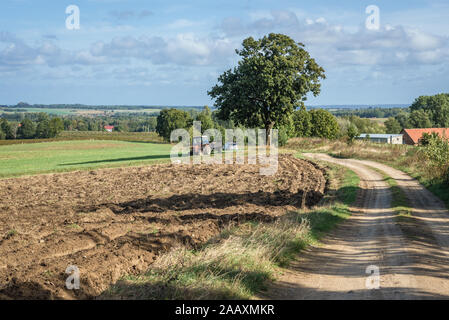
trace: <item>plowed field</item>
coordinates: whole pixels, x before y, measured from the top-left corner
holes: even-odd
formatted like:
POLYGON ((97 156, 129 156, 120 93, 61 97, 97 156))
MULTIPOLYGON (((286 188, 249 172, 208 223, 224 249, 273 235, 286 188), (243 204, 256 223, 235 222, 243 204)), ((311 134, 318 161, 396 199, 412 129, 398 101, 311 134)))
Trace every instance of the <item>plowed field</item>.
POLYGON ((308 161, 300 160, 288 155, 280 155, 278 173, 273 176, 261 176, 257 165, 177 165, 167 164, 144 167, 125 168, 43 175, 0 180, 0 299, 87 299, 96 297, 110 285, 126 274, 136 274, 146 271, 157 256, 180 243, 191 249, 207 241, 219 233, 225 225, 250 220, 270 221, 290 210, 296 210, 304 205, 313 205, 321 199, 326 183, 323 172, 308 161), (68 276, 65 271, 70 264, 79 267, 81 283, 79 290, 67 290, 64 284, 68 276))

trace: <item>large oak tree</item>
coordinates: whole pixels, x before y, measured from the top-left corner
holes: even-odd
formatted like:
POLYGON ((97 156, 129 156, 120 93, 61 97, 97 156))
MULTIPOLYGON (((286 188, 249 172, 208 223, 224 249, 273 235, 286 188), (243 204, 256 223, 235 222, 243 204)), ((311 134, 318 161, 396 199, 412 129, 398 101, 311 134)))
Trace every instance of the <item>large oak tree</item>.
POLYGON ((316 97, 320 92, 320 79, 325 79, 324 71, 304 48, 303 43, 297 43, 286 35, 272 33, 258 40, 249 37, 243 41, 243 48, 235 51, 241 58, 236 68, 227 70, 218 79, 218 83, 207 93, 215 100, 215 104, 218 108, 218 117, 224 120, 233 120, 236 124, 251 127, 264 127, 267 131, 267 144, 270 143, 270 130, 290 116, 296 107, 304 104, 307 94, 311 93, 316 97))

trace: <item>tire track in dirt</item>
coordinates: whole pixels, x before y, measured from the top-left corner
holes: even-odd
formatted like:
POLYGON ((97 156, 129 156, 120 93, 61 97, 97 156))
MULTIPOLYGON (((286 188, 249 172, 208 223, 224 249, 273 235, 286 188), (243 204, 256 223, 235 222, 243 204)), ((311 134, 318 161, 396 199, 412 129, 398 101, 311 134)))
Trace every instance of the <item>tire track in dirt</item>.
MULTIPOLYGON (((446 238, 449 220, 441 216, 440 206, 429 206, 426 213, 422 208, 429 202, 420 198, 428 199, 430 195, 415 184, 404 186, 409 192, 410 197, 416 198, 411 202, 424 217, 430 211, 431 221, 435 224, 433 228, 424 227, 420 224, 415 224, 407 229, 397 218, 391 207, 392 194, 382 175, 366 166, 368 163, 352 160, 336 159, 324 154, 306 154, 311 159, 330 162, 347 167, 359 175, 361 192, 356 203, 352 208, 353 214, 348 220, 338 226, 322 241, 322 245, 305 250, 277 282, 273 284, 263 298, 286 299, 403 299, 448 298, 448 265, 446 241, 438 245, 431 238, 446 238), (380 267, 380 289, 367 289, 366 284, 367 276, 366 269, 370 264, 380 267), (430 231, 430 235, 422 236, 430 231), (414 236, 409 236, 412 230, 414 236), (439 219, 435 220, 435 214, 439 219)), ((403 176, 397 176, 399 182, 411 182, 403 176)))

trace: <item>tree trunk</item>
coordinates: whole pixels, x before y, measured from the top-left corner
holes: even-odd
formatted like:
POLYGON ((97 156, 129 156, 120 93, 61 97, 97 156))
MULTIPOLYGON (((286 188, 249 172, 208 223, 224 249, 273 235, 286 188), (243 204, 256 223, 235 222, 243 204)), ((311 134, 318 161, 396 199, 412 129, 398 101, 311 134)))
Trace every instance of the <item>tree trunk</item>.
POLYGON ((267 123, 266 125, 265 123, 266 137, 266 144, 269 148, 271 145, 271 131, 274 126, 274 123, 267 123))

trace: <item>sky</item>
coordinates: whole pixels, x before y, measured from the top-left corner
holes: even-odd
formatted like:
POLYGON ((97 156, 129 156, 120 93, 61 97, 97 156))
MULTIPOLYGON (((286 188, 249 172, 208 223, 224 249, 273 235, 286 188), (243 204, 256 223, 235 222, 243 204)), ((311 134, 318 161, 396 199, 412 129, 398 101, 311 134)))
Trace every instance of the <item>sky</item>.
POLYGON ((236 51, 246 37, 260 38, 271 32, 283 33, 304 44, 307 51, 326 71, 320 96, 308 98, 307 105, 380 104, 410 104, 416 97, 449 91, 449 2, 437 0, 346 0, 342 1, 326 0, 303 1, 277 0, 192 0, 188 1, 172 0, 0 0, 0 104, 12 105, 20 102, 50 104, 67 103, 122 105, 144 105, 189 106, 214 105, 207 92, 216 83, 219 75, 238 63, 236 51), (71 5, 79 7, 79 29, 68 29, 65 21, 71 16, 65 10, 71 5), (377 29, 367 28, 366 21, 370 15, 365 9, 372 4, 379 8, 379 25, 377 29))

